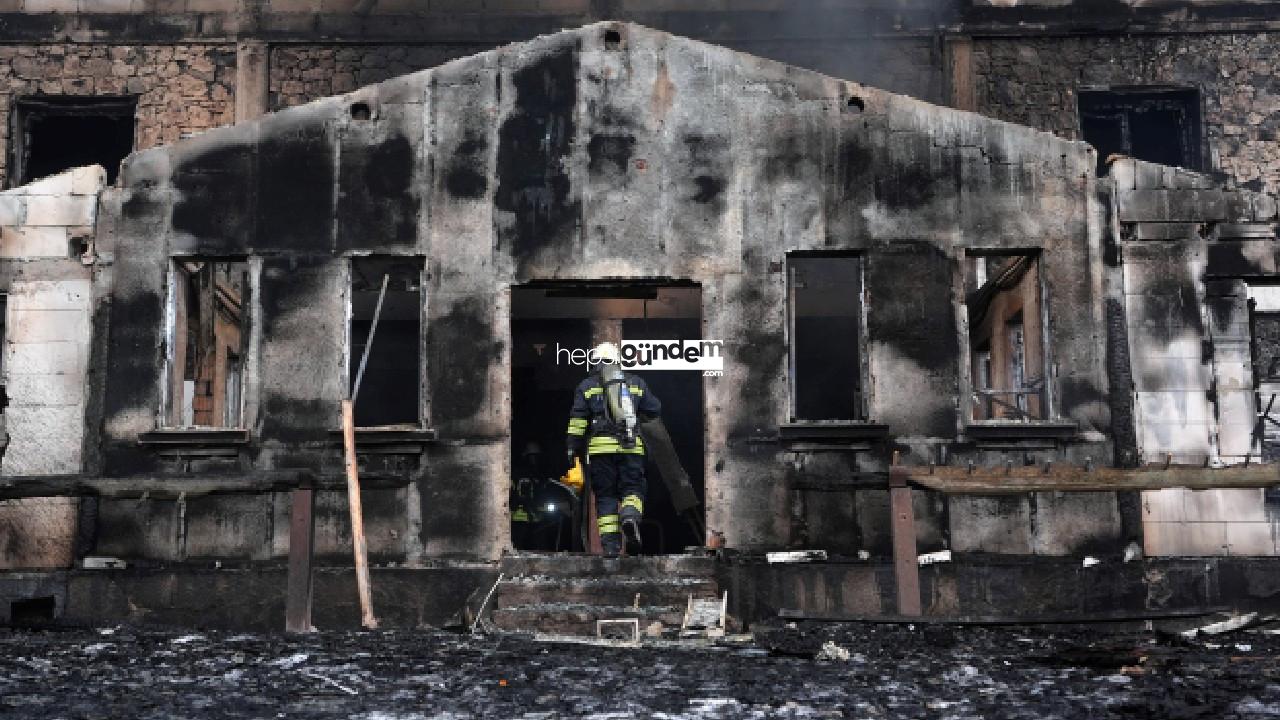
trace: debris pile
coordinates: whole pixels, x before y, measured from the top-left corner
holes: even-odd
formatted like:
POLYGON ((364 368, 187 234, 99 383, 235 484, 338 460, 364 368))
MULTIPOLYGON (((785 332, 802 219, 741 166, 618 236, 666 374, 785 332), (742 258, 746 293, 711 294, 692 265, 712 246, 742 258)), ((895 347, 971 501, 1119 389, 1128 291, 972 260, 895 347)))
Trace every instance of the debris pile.
POLYGON ((0 716, 32 718, 73 717, 251 717, 332 718, 504 717, 537 718, 616 717, 702 718, 883 717, 996 718, 1259 718, 1280 715, 1280 638, 1246 629, 1204 640, 1173 633, 1102 634, 1095 630, 894 625, 793 623, 756 628, 753 639, 736 635, 698 645, 648 642, 633 646, 544 642, 507 635, 477 636, 426 631, 378 631, 294 636, 167 632, 139 629, 0 632, 0 716))

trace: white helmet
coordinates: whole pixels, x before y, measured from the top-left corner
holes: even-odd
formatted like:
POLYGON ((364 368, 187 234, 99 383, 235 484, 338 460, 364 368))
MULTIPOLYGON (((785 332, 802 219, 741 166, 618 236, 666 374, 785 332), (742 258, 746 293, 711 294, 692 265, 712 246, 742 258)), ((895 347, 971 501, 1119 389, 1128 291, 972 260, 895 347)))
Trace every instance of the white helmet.
POLYGON ((615 364, 620 362, 620 351, 617 345, 611 342, 603 342, 598 345, 592 350, 593 358, 597 363, 611 363, 615 364))

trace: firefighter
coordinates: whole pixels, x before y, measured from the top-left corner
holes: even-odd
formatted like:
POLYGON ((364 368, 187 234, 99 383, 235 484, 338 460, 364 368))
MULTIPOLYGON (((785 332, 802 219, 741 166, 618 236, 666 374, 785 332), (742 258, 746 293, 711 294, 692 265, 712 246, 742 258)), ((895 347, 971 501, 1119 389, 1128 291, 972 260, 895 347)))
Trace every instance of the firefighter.
POLYGON ((514 547, 519 550, 532 550, 541 549, 536 542, 536 526, 540 519, 535 499, 536 492, 541 483, 538 460, 541 451, 537 443, 528 442, 523 451, 521 465, 511 485, 509 496, 509 504, 511 515, 511 533, 514 547))
POLYGON ((641 377, 621 371, 619 347, 606 341, 593 349, 591 358, 595 365, 590 374, 576 387, 568 425, 568 459, 570 467, 586 448, 589 479, 595 498, 598 528, 604 556, 618 557, 625 542, 627 554, 637 554, 641 548, 640 522, 643 514, 646 489, 644 444, 638 433, 639 422, 660 416, 661 405, 641 377))

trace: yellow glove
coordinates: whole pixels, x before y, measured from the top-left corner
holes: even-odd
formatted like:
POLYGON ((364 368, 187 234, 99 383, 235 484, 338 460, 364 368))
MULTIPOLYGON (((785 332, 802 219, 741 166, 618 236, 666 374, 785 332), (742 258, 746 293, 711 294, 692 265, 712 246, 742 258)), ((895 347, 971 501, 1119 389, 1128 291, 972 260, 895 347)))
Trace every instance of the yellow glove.
POLYGON ((569 487, 578 493, 581 493, 584 483, 584 476, 580 459, 575 457, 573 463, 561 480, 561 483, 569 487))

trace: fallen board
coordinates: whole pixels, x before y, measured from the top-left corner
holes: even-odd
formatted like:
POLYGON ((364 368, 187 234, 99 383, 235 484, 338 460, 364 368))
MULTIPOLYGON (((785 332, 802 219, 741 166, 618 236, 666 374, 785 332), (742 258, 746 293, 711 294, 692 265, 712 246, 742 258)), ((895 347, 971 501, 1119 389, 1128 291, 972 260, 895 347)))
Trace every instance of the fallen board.
POLYGON ((690 482, 688 474, 680 462, 668 431, 661 419, 653 419, 640 424, 640 434, 644 442, 649 460, 653 462, 667 488, 673 505, 678 514, 697 508, 700 504, 696 492, 690 482))

